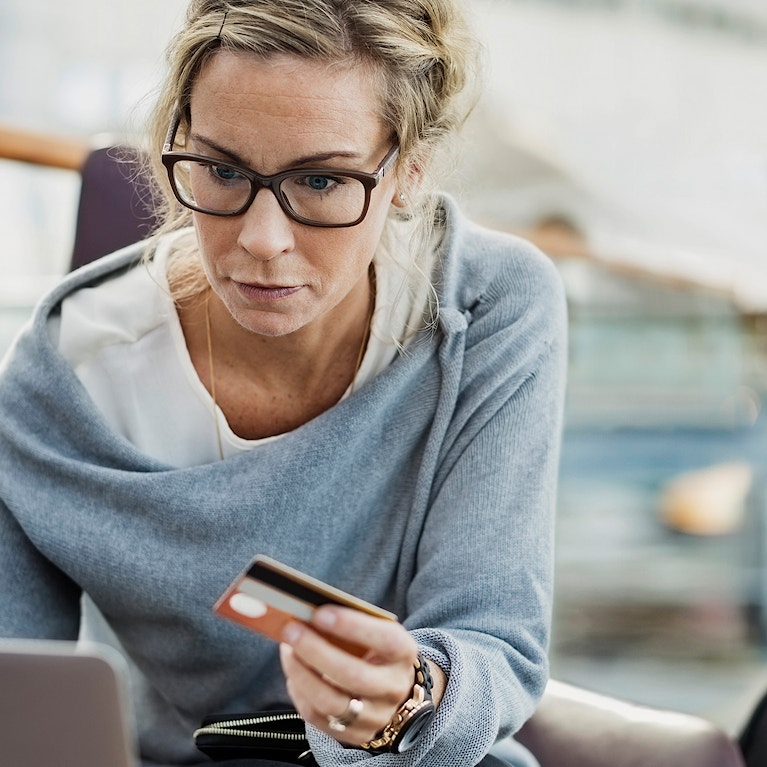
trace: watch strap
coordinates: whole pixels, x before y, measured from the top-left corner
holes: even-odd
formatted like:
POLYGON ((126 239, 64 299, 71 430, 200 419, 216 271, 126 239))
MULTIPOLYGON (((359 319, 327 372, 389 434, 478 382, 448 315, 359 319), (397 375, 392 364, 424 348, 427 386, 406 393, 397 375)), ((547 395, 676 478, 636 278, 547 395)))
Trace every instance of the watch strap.
POLYGON ((410 698, 399 707, 389 722, 374 739, 359 746, 374 753, 401 752, 413 746, 421 732, 434 715, 435 709, 432 697, 433 681, 428 664, 420 651, 415 666, 414 683, 410 698))

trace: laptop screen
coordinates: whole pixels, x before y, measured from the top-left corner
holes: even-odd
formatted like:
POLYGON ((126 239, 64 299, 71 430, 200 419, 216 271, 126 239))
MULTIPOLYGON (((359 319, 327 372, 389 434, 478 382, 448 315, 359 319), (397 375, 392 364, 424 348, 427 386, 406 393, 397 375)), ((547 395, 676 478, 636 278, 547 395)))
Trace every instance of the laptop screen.
POLYGON ((0 639, 0 763, 5 767, 136 767, 134 739, 127 693, 125 663, 117 652, 103 645, 41 640, 20 640, 0 639))

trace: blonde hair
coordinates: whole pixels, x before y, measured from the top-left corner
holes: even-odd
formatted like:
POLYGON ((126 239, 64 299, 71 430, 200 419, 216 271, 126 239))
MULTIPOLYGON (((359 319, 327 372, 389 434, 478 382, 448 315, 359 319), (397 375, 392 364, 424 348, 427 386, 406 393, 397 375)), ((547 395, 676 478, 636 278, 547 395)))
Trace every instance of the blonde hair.
POLYGON ((185 22, 167 49, 168 73, 151 119, 147 151, 159 195, 161 219, 160 234, 190 224, 192 214, 173 197, 160 157, 168 126, 177 113, 182 118, 178 134, 180 144, 189 126, 191 91, 204 64, 219 51, 248 52, 264 58, 286 54, 330 64, 358 64, 369 68, 380 97, 380 116, 400 145, 399 173, 401 186, 407 193, 407 214, 418 222, 412 260, 415 272, 426 272, 425 253, 432 239, 436 209, 434 168, 440 154, 463 123, 474 103, 478 48, 461 9, 460 0, 238 0, 190 0, 185 22), (418 169, 419 188, 409 188, 407 168, 418 169))

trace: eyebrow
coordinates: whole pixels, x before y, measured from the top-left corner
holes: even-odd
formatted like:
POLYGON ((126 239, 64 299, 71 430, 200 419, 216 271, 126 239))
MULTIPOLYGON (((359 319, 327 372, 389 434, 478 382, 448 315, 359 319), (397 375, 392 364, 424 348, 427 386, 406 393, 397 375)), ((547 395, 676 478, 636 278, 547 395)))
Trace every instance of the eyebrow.
MULTIPOLYGON (((317 163, 326 162, 332 159, 360 159, 361 155, 358 152, 338 150, 327 152, 320 152, 296 158, 287 167, 305 166, 317 163)), ((192 132, 190 139, 205 145, 210 149, 223 155, 230 159, 234 163, 249 168, 244 159, 237 154, 198 134, 192 132)))

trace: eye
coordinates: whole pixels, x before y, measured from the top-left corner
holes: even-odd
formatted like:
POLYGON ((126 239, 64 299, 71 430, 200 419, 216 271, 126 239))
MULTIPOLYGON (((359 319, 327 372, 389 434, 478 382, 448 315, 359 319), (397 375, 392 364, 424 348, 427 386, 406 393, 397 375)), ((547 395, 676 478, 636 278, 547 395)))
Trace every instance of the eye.
POLYGON ((230 181, 241 175, 229 167, 217 165, 210 165, 210 171, 214 176, 223 181, 230 181))
POLYGON ((335 177, 320 175, 311 175, 297 179, 298 183, 307 186, 310 190, 321 192, 328 191, 338 184, 343 183, 342 179, 335 177))

